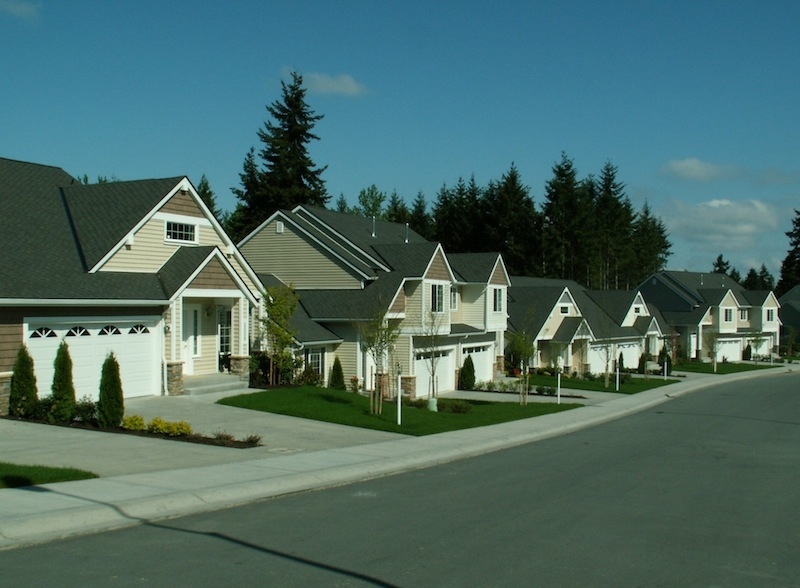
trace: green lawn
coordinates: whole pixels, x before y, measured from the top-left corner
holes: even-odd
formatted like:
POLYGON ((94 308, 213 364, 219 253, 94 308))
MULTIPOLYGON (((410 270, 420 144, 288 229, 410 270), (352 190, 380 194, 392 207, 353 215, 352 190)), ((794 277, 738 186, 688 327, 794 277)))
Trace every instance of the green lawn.
POLYGON ((583 406, 579 404, 530 403, 524 407, 512 402, 494 402, 450 399, 440 400, 440 412, 432 412, 424 408, 402 406, 402 425, 396 425, 397 404, 384 401, 382 415, 369 414, 369 401, 367 397, 350 392, 307 386, 303 387, 262 391, 225 398, 217 402, 221 404, 358 427, 419 436, 489 425, 548 414, 583 406), (453 404, 469 408, 467 413, 455 413, 441 409, 453 404))
MULTIPOLYGON (((768 362, 756 364, 739 363, 720 363, 717 364, 717 374, 721 375, 749 371, 763 369, 769 369, 775 367, 779 367, 784 364, 776 364, 770 365, 768 362)), ((710 374, 714 373, 712 363, 694 361, 692 362, 685 362, 674 366, 674 371, 679 372, 705 373, 710 374)))
POLYGON ((0 488, 10 488, 39 485, 44 484, 96 478, 99 477, 92 473, 77 469, 40 466, 17 465, 4 462, 0 462, 0 488))
MULTIPOLYGON (((679 382, 680 380, 669 378, 665 380, 663 376, 651 375, 647 378, 640 376, 631 377, 627 383, 621 384, 619 393, 628 394, 635 394, 647 390, 679 382)), ((613 373, 609 381, 609 387, 605 388, 605 379, 601 377, 592 381, 574 378, 562 377, 561 382, 562 389, 608 392, 615 392, 615 378, 613 373)), ((534 375, 529 378, 533 387, 540 386, 557 387, 557 376, 550 376, 534 375)))

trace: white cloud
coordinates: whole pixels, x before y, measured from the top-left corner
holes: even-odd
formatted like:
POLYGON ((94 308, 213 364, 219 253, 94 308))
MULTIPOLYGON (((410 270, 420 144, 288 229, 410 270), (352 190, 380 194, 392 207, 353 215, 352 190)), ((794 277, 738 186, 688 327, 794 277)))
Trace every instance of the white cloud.
POLYGON ((322 94, 334 94, 348 96, 360 96, 368 91, 367 87, 357 81, 350 74, 341 74, 337 76, 315 72, 310 72, 303 75, 304 84, 310 92, 322 94))
POLYGON ((687 180, 706 182, 740 176, 743 172, 735 166, 722 165, 706 162, 696 158, 687 158, 679 160, 672 160, 663 166, 661 171, 669 176, 687 180))
POLYGON ((711 268, 712 261, 721 253, 735 268, 744 273, 751 267, 759 267, 763 262, 774 272, 780 263, 775 259, 785 248, 786 239, 783 234, 781 212, 773 205, 757 199, 738 200, 722 199, 713 199, 696 204, 680 201, 672 203, 669 214, 662 217, 675 248, 675 255, 670 260, 670 267, 701 271, 711 268), (757 264, 752 260, 760 260, 757 264))
POLYGON ((22 0, 0 0, 0 11, 11 15, 18 18, 35 18, 39 16, 40 10, 40 4, 22 0))

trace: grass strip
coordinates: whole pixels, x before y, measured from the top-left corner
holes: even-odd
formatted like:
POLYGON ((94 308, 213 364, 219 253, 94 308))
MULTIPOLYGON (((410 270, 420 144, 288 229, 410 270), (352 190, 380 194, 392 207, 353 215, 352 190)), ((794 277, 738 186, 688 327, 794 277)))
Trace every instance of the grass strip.
POLYGON ((359 394, 331 389, 304 386, 302 387, 268 390, 229 397, 219 400, 220 404, 363 428, 420 436, 490 425, 578 408, 581 404, 530 403, 524 406, 511 402, 496 402, 454 399, 439 399, 439 413, 410 406, 402 406, 402 425, 396 425, 397 405, 393 402, 383 401, 383 414, 369 414, 369 399, 359 394))
POLYGON ((90 472, 72 468, 65 468, 34 465, 18 465, 0 461, 0 488, 11 488, 40 485, 45 484, 97 478, 96 474, 90 472))

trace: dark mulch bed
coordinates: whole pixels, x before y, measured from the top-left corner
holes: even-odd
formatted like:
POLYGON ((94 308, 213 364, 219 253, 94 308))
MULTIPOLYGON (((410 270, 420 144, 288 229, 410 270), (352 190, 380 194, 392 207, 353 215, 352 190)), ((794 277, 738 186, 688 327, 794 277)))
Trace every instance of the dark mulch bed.
POLYGON ((40 424, 50 426, 58 426, 107 433, 112 433, 132 435, 144 437, 201 444, 208 445, 241 449, 256 447, 261 445, 260 441, 250 441, 228 438, 227 436, 211 437, 195 434, 180 436, 171 436, 166 434, 132 430, 125 429, 121 427, 109 428, 102 428, 95 423, 89 423, 78 421, 74 421, 68 424, 56 424, 41 420, 29 419, 24 419, 8 416, 0 416, 5 419, 40 424))

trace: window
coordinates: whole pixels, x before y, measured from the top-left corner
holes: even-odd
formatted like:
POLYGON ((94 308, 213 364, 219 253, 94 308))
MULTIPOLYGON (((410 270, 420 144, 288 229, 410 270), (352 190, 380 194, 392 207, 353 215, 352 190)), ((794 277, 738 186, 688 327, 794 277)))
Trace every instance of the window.
POLYGON ((438 313, 443 312, 444 286, 441 284, 433 284, 431 287, 431 312, 438 313))
POLYGON ((121 333, 119 329, 115 326, 111 325, 107 325, 100 330, 99 335, 120 335, 121 333))
POLYGON ((189 242, 196 242, 196 225, 191 224, 168 221, 166 223, 166 240, 189 242))
POLYGON ((502 288, 493 288, 493 308, 494 312, 503 312, 503 292, 502 288))
POLYGON ((567 306, 560 306, 560 314, 565 315, 567 315, 569 312, 569 307, 567 306))
POLYGON ((458 304, 458 291, 456 287, 451 287, 450 294, 450 310, 457 310, 458 304))
POLYGON ((149 333, 149 329, 144 325, 140 324, 138 324, 134 326, 129 330, 129 334, 145 334, 149 333))
POLYGON ((90 336, 89 331, 85 328, 81 326, 75 326, 68 331, 66 335, 68 337, 75 337, 90 336))
POLYGON ((774 321, 774 309, 767 309, 766 320, 769 321, 774 321))
POLYGON ((221 307, 218 314, 218 320, 219 342, 220 354, 226 355, 231 353, 231 333, 232 311, 221 307))
POLYGON ((306 366, 314 370, 318 375, 322 376, 324 372, 324 348, 312 348, 310 349, 306 349, 305 354, 305 360, 306 366))
POLYGON ((733 310, 729 308, 725 308, 724 311, 724 321, 727 322, 731 322, 733 319, 733 310))
POLYGON ((741 321, 748 321, 749 319, 749 311, 746 309, 740 309, 739 313, 739 317, 741 321))
POLYGON ((39 327, 31 334, 31 338, 52 338, 57 337, 56 333, 51 329, 47 327, 39 327))
POLYGON ((641 314, 642 310, 643 309, 639 306, 635 306, 634 309, 634 313, 638 315, 641 314))

